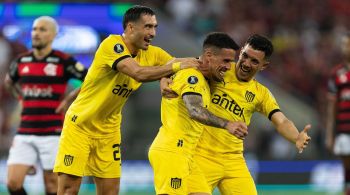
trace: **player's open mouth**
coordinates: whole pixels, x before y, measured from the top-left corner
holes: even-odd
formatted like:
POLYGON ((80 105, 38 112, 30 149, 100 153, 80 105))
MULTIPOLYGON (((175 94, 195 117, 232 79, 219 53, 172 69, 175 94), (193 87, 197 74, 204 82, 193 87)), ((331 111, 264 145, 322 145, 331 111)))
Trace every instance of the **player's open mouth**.
POLYGON ((149 39, 145 38, 144 41, 148 43, 149 43, 153 40, 151 39, 149 39))
POLYGON ((249 73, 251 71, 249 69, 245 69, 243 65, 240 65, 240 68, 241 72, 245 73, 249 73))

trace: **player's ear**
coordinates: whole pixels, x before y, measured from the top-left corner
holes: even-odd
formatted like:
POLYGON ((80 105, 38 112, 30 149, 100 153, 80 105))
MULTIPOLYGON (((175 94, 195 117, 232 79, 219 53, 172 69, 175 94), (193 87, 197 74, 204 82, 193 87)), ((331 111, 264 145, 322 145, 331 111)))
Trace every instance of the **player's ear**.
POLYGON ((267 68, 270 63, 269 61, 265 61, 260 70, 261 71, 267 68))

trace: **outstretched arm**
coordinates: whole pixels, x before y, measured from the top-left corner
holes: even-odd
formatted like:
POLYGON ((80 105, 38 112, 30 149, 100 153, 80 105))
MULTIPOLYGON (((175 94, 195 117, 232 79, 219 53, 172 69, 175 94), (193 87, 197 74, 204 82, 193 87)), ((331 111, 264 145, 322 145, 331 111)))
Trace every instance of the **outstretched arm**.
POLYGON ((277 112, 272 115, 272 116, 271 120, 280 135, 281 135, 286 139, 295 144, 297 149, 298 149, 299 153, 302 153, 303 149, 305 149, 311 139, 308 135, 307 133, 311 126, 310 124, 306 125, 303 130, 299 132, 292 121, 291 121, 281 112, 277 112))
POLYGON ((190 117, 195 120, 203 124, 215 127, 226 129, 233 135, 243 140, 245 136, 247 136, 248 132, 246 124, 242 122, 232 122, 228 120, 222 118, 215 115, 205 108, 203 106, 202 102, 202 97, 198 94, 187 94, 183 95, 183 101, 184 101, 189 113, 190 117))
POLYGON ((136 81, 141 82, 146 82, 151 81, 158 80, 163 77, 167 76, 178 71, 179 70, 189 68, 198 67, 199 65, 199 60, 194 58, 176 58, 171 60, 166 64, 162 66, 141 66, 132 58, 126 58, 118 63, 117 67, 118 71, 119 71, 135 79, 136 81))

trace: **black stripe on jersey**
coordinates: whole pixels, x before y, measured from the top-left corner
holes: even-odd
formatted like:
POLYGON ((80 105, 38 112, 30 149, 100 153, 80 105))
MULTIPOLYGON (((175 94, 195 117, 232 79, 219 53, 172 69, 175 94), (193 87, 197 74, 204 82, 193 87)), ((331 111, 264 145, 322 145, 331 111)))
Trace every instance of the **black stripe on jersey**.
POLYGON ((273 110, 269 113, 268 118, 270 121, 272 116, 272 115, 277 112, 281 112, 281 110, 280 109, 276 109, 274 110, 273 110))
POLYGON ((67 81, 67 79, 63 77, 56 77, 50 76, 52 77, 47 77, 41 76, 43 77, 33 76, 22 76, 21 79, 20 83, 25 83, 44 84, 65 84, 67 81))
POLYGON ((48 121, 21 121, 20 127, 25 128, 44 128, 53 127, 62 126, 63 121, 59 120, 50 120, 48 121))
POLYGON ((343 107, 338 106, 338 114, 342 114, 342 113, 346 114, 350 113, 350 109, 348 108, 343 109, 343 107))
POLYGON ((50 115, 56 114, 54 108, 23 108, 22 115, 34 115, 47 114, 45 115, 52 114, 50 115))
POLYGON ((341 83, 343 84, 339 84, 339 88, 350 87, 350 83, 341 83))
POLYGON ((339 125, 349 124, 350 126, 350 120, 338 120, 340 119, 336 120, 336 123, 339 125))
POLYGON ((49 98, 47 97, 39 97, 41 96, 37 97, 25 97, 24 100, 43 100, 41 101, 50 100, 48 101, 56 100, 60 100, 62 95, 63 94, 59 94, 55 93, 51 95, 53 96, 49 98))
POLYGON ((124 56, 123 56, 114 61, 114 63, 112 65, 112 69, 117 71, 117 65, 121 60, 131 57, 130 55, 126 55, 124 56))
POLYGON ((56 135, 58 136, 62 133, 60 132, 17 132, 17 134, 22 135, 30 135, 43 136, 52 135, 56 135))
POLYGON ((202 96, 202 94, 195 92, 186 92, 181 96, 184 97, 186 95, 197 95, 202 96))

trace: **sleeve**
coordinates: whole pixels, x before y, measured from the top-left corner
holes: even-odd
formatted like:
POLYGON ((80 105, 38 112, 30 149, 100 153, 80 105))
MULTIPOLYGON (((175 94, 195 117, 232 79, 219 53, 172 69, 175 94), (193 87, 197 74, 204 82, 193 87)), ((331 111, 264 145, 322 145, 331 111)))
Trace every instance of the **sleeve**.
POLYGON ((8 71, 9 76, 13 82, 17 82, 18 81, 20 76, 19 77, 18 66, 18 59, 14 60, 11 64, 9 68, 9 73, 8 71))
POLYGON ((169 87, 182 97, 184 94, 188 94, 189 93, 202 95, 202 94, 206 93, 206 81, 204 77, 199 71, 192 69, 185 69, 178 72, 172 77, 173 79, 173 84, 169 87))
POLYGON ((102 64, 106 64, 112 68, 112 69, 117 70, 117 64, 121 61, 126 58, 132 57, 125 44, 121 41, 115 41, 115 39, 109 37, 103 41, 100 46, 96 54, 95 58, 100 58, 98 59, 102 60, 102 64))
POLYGON ((72 78, 77 79, 83 81, 87 73, 87 69, 84 66, 84 65, 79 62, 74 58, 70 56, 69 58, 64 61, 64 64, 66 68, 66 76, 67 80, 72 78))
POLYGON ((262 93, 262 99, 260 105, 257 110, 257 111, 261 113, 267 117, 268 117, 270 121, 272 116, 275 112, 279 112, 280 110, 280 108, 276 100, 270 91, 266 88, 265 87, 262 93))

